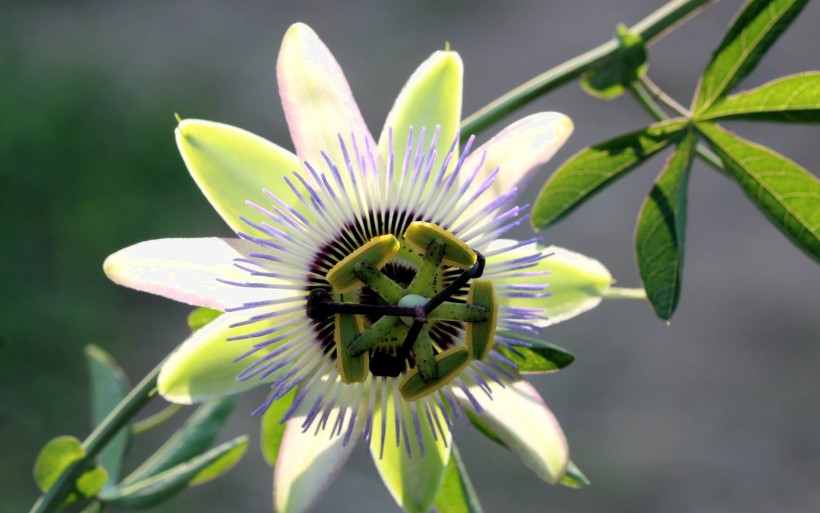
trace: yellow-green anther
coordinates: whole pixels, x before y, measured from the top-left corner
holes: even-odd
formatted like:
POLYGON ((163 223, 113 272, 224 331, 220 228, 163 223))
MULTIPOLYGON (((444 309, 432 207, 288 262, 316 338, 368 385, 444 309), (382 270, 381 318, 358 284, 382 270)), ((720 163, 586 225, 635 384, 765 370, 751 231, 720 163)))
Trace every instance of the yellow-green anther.
POLYGON ((404 289, 388 277, 373 265, 368 262, 357 262, 353 268, 354 275, 361 281, 375 292, 389 304, 397 304, 405 294, 404 289))
POLYGON ((335 324, 334 339, 336 347, 336 361, 341 380, 347 384, 364 381, 368 375, 369 367, 369 352, 364 352, 354 357, 349 350, 348 342, 353 340, 362 332, 363 326, 362 320, 359 316, 350 314, 335 314, 335 324))
POLYGON ((483 306, 469 304, 449 302, 444 302, 433 310, 427 317, 431 320, 443 320, 460 321, 470 323, 482 322, 487 321, 490 317, 490 310, 483 306))
POLYGON ((463 269, 470 269, 476 261, 477 257, 475 252, 463 241, 447 230, 432 223, 417 221, 410 224, 403 236, 408 245, 420 252, 424 252, 431 241, 437 239, 444 241, 445 245, 443 264, 463 269))
POLYGON ((376 347, 381 340, 389 335, 401 322, 398 317, 390 316, 383 316, 374 323, 366 330, 348 342, 348 349, 350 353, 355 356, 367 351, 376 347))
POLYGON ((424 253, 424 257, 413 279, 407 288, 408 294, 423 295, 428 294, 432 291, 434 281, 439 270, 446 249, 446 245, 444 241, 439 239, 433 239, 425 246, 424 253))
POLYGON ((434 353, 433 342, 429 334, 429 330, 425 324, 414 342, 412 348, 413 353, 415 360, 416 368, 422 380, 426 383, 433 382, 438 379, 438 371, 437 364, 434 353))
POLYGON ((470 323, 466 324, 466 334, 465 341, 472 358, 476 360, 484 360, 489 353, 494 343, 498 314, 498 302, 495 287, 491 280, 472 280, 468 296, 468 304, 484 307, 489 313, 489 319, 483 322, 470 323))
POLYGON ((438 379, 430 382, 425 382, 419 373, 417 368, 412 369, 406 376, 400 387, 400 391, 405 400, 409 401, 413 401, 426 396, 432 393, 446 385, 460 373, 470 362, 470 355, 468 350, 463 347, 454 347, 435 356, 438 373, 438 379))
POLYGON ((366 262, 379 269, 395 257, 400 248, 400 243, 392 234, 375 237, 339 262, 327 273, 326 278, 336 292, 343 293, 351 291, 363 283, 354 274, 354 266, 360 262, 366 262))

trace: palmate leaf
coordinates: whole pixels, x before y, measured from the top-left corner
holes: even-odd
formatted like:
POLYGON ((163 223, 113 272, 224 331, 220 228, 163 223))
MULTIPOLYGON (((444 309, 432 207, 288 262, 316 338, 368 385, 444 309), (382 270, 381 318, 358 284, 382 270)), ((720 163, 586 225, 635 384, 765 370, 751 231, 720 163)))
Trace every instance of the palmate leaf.
POLYGON ((809 0, 751 0, 735 20, 718 47, 699 82, 693 107, 694 117, 698 118, 706 111, 723 95, 732 89, 737 83, 751 72, 771 46, 805 6, 809 0))
POLYGON ((621 136, 582 150, 566 161, 553 174, 541 190, 534 204, 531 221, 536 229, 542 229, 556 223, 570 213, 597 192, 624 175, 642 162, 682 136, 688 124, 688 119, 676 118, 654 124, 645 129, 621 136))
POLYGON ((641 278, 649 300, 658 316, 665 320, 671 317, 677 305, 680 293, 683 265, 686 213, 687 187, 696 140, 695 132, 690 129, 678 145, 674 154, 667 162, 650 193, 645 200, 638 217, 635 236, 636 255, 641 278))
POLYGON ((726 167, 749 197, 777 228, 810 257, 820 262, 820 180, 792 161, 765 147, 749 142, 711 123, 701 123, 696 126, 707 139, 711 147, 722 159, 726 167))
POLYGON ((440 513, 483 513, 478 497, 468 476, 459 452, 455 446, 453 446, 450 458, 446 469, 444 478, 434 503, 435 509, 440 513))
POLYGON ((736 119, 782 122, 813 123, 820 122, 820 72, 814 71, 792 75, 771 81, 757 88, 720 99, 700 116, 699 120, 736 119))

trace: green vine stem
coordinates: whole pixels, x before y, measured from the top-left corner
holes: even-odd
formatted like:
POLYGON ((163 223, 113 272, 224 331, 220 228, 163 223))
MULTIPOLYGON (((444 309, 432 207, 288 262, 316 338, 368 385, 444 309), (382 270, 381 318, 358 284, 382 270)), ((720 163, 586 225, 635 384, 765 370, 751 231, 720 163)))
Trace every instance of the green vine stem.
MULTIPOLYGON (((636 99, 658 122, 670 118, 656 100, 664 101, 662 102, 677 114, 688 118, 690 113, 669 97, 652 82, 647 77, 643 77, 638 81, 633 83, 630 89, 636 99)), ((696 147, 696 155, 723 175, 730 176, 719 157, 708 148, 699 143, 696 147)))
MULTIPOLYGON (((555 67, 535 77, 500 97, 466 118, 462 123, 462 138, 466 140, 469 136, 480 132, 506 115, 520 108, 551 90, 560 86, 603 64, 619 49, 618 41, 614 38, 605 43, 555 67)), ((630 31, 640 36, 648 46, 691 16, 695 15, 698 10, 714 0, 672 0, 630 28, 630 31)))
POLYGON ((156 394, 157 379, 162 363, 160 363, 146 375, 91 433, 82 443, 85 454, 83 458, 70 465, 53 485, 36 501, 29 513, 49 513, 57 509, 76 481, 87 468, 91 461, 106 445, 148 401, 152 397, 156 394))

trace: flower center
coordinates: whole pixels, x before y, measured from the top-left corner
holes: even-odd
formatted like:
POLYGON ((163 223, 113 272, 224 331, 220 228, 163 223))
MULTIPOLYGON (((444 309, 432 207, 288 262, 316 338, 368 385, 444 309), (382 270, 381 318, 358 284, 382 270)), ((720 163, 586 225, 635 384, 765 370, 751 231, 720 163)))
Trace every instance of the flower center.
POLYGON ((400 390, 405 399, 414 400, 429 394, 450 382, 472 360, 486 359, 493 341, 498 308, 495 291, 491 282, 479 279, 484 269, 484 257, 448 231, 432 223, 417 221, 409 224, 400 241, 392 235, 376 236, 337 263, 325 275, 330 288, 314 288, 309 295, 307 313, 314 321, 323 322, 333 316, 335 356, 341 378, 346 383, 363 382, 369 373, 378 376, 397 376, 405 374, 400 390), (401 252, 410 250, 423 254, 409 283, 398 283, 381 270, 401 252), (466 324, 465 344, 444 349, 431 335, 437 324, 454 321, 466 324), (457 276, 444 286, 444 275, 454 272, 457 276), (466 300, 455 296, 463 296, 462 289, 468 285, 469 291, 466 300), (375 297, 361 293, 365 288, 375 293, 375 297))

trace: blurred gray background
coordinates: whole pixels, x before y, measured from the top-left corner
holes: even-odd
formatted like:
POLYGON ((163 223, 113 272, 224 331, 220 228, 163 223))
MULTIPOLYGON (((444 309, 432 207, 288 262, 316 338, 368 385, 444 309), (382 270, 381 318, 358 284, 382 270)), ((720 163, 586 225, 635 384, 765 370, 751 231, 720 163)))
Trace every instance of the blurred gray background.
MULTIPOLYGON (((51 437, 68 432, 82 438, 89 432, 83 345, 95 342, 110 351, 136 381, 185 336, 188 307, 114 286, 101 273, 104 256, 136 241, 160 237, 225 235, 229 233, 190 180, 175 150, 173 113, 232 123, 289 147, 290 143, 276 89, 274 67, 281 37, 291 22, 304 21, 313 26, 340 61, 371 130, 376 133, 402 84, 420 61, 449 41, 465 60, 465 116, 530 77, 609 39, 617 22, 634 23, 662 3, 654 0, 457 2, 453 1, 243 2, 202 1, 82 2, 3 2, 0 18, 0 277, 0 512, 26 511, 37 495, 29 473, 38 449, 51 437)), ((487 512, 808 512, 820 510, 820 275, 816 266, 768 223, 735 185, 698 162, 692 173, 683 296, 671 326, 657 319, 647 304, 609 301, 587 315, 546 330, 543 337, 571 349, 579 359, 563 372, 533 379, 567 431, 574 459, 594 483, 583 491, 547 486, 528 472, 514 457, 463 425, 456 434, 471 476, 487 512)), ((666 155, 662 155, 623 179, 543 236, 548 241, 600 258, 624 286, 639 285, 631 243, 636 213, 666 155)), ((249 416, 266 392, 246 393, 222 437, 249 432, 255 442, 239 467, 214 483, 187 491, 155 511, 270 511, 271 473, 258 454, 258 420, 249 416)), ((687 105, 698 77, 741 1, 725 1, 712 7, 651 48, 650 76, 678 100, 687 105)), ((536 110, 560 110, 575 119, 576 134, 536 181, 542 184, 559 163, 584 146, 645 125, 650 119, 628 95, 611 102, 593 100, 573 83, 539 100, 482 135, 484 139, 510 121, 536 110)), ((820 5, 813 3, 742 85, 747 88, 789 73, 820 68, 820 5)), ((375 512, 398 511, 361 447, 317 509, 321 512, 375 512)), ((816 173, 820 165, 818 127, 734 123, 731 128, 784 154, 816 173)), ((168 431, 139 440, 133 452, 144 457, 168 431)))

